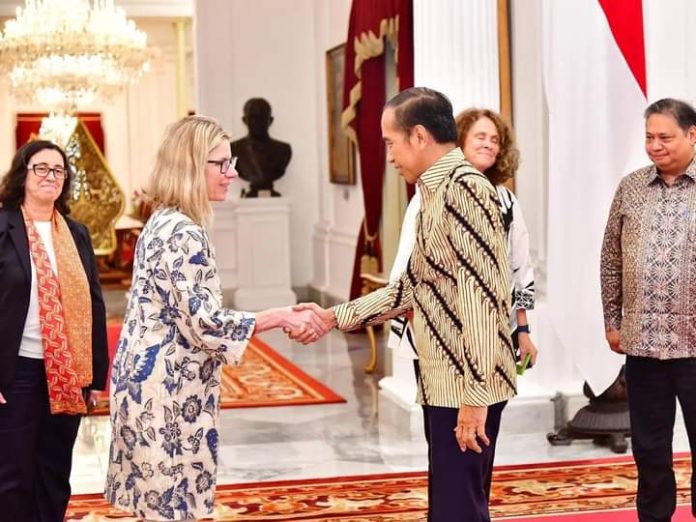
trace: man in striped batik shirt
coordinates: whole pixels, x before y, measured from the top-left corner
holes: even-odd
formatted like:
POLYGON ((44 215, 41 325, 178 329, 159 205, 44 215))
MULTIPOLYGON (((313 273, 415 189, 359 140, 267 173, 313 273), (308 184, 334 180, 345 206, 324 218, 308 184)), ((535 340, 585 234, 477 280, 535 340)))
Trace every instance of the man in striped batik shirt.
POLYGON ((507 401, 516 394, 515 357, 508 328, 509 298, 509 274, 504 231, 496 191, 487 178, 472 167, 456 144, 457 132, 451 104, 442 93, 426 88, 412 88, 401 92, 387 103, 382 116, 382 134, 387 147, 387 158, 406 181, 418 185, 422 202, 417 221, 416 244, 403 276, 371 294, 328 310, 309 304, 298 307, 311 307, 322 315, 327 324, 345 331, 386 321, 412 310, 415 340, 420 366, 418 400, 423 406, 426 437, 429 447, 429 522, 486 522, 490 520, 488 502, 494 451, 502 411, 507 401))

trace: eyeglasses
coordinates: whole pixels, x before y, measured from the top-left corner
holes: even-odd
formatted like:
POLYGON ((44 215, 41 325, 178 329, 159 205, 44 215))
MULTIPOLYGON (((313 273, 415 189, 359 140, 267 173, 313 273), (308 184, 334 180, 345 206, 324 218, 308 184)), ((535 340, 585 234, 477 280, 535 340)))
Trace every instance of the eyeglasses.
POLYGON ((66 179, 68 176, 68 172, 64 167, 56 166, 52 168, 46 163, 40 163, 27 167, 32 169, 35 174, 42 178, 48 177, 49 173, 53 172, 55 179, 66 179))
POLYGON ((228 158, 221 160, 208 160, 207 163, 212 164, 218 165, 220 170, 219 171, 221 175, 226 175, 230 168, 235 169, 236 164, 239 157, 234 156, 230 157, 232 158, 228 158))

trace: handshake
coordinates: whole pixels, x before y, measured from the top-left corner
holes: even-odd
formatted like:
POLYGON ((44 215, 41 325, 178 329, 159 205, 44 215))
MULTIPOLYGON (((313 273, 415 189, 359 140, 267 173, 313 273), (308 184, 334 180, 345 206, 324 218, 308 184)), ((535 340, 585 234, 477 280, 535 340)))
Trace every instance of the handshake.
POLYGON ((281 312, 282 316, 281 321, 283 332, 287 334, 289 338, 300 343, 305 344, 313 343, 325 336, 330 330, 336 326, 336 320, 334 312, 330 309, 325 309, 314 303, 301 303, 292 307, 284 308, 281 312))

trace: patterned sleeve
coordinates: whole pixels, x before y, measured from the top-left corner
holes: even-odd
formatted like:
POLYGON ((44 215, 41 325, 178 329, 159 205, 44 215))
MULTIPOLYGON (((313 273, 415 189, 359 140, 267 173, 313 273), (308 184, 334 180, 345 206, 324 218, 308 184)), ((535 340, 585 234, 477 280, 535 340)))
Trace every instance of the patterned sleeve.
POLYGON ((622 250, 621 246, 622 220, 621 210, 622 204, 622 184, 620 184, 616 192, 611 206, 602 244, 600 268, 601 292, 605 325, 606 329, 620 329, 622 320, 622 304, 623 300, 622 289, 622 250))
POLYGON ((511 204, 512 218, 509 234, 509 258, 514 294, 514 305, 516 310, 533 310, 535 305, 535 290, 534 273, 529 248, 529 234, 520 205, 515 195, 508 191, 511 204))
MULTIPOLYGON (((507 252, 497 195, 487 180, 478 175, 455 177, 447 193, 445 207, 449 228, 449 241, 459 260, 458 285, 462 327, 461 343, 456 348, 466 352, 466 359, 473 361, 471 368, 467 367, 468 374, 462 390, 465 404, 473 406, 489 406, 492 402, 490 385, 494 371, 505 371, 495 366, 494 357, 502 337, 508 340, 509 274, 507 252)), ((506 377, 514 382, 514 375, 506 377)), ((460 357, 465 358, 463 352, 460 357)))
POLYGON ((413 290, 415 279, 411 271, 410 262, 400 278, 390 283, 385 287, 349 302, 333 307, 337 322, 337 326, 340 330, 345 331, 381 323, 403 314, 412 308, 413 290))
POLYGON ((162 287, 158 292, 169 309, 162 312, 171 314, 175 317, 178 330, 193 347, 214 354, 224 355, 233 360, 228 362, 238 363, 255 329, 255 318, 254 314, 227 309, 222 307, 222 298, 215 261, 211 251, 207 236, 201 227, 190 223, 177 225, 172 234, 167 240, 168 246, 163 250, 161 262, 162 273, 156 273, 155 278, 162 287))

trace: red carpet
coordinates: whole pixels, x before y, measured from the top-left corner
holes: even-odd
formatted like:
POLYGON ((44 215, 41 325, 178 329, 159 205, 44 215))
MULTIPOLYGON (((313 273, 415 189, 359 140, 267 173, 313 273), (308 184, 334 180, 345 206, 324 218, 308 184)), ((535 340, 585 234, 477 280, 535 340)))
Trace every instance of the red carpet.
MULTIPOLYGON (((402 473, 395 474, 218 486, 215 513, 211 521, 266 521, 407 522, 424 520, 427 500, 427 480, 424 473, 402 473)), ((635 468, 630 458, 613 458, 600 460, 501 467, 495 470, 492 490, 491 511, 494 520, 536 522, 635 522, 636 516, 634 508, 636 480, 635 468)), ((134 520, 111 508, 100 495, 81 495, 71 499, 67 520, 74 522, 104 522, 110 520, 134 520)), ((690 455, 683 455, 675 457, 675 471, 677 475, 679 509, 672 522, 691 521, 689 502, 690 455)))
MULTIPOLYGON (((280 355, 264 342, 253 337, 238 367, 223 366, 221 388, 221 408, 236 408, 340 403, 345 402, 343 398, 280 355)), ((108 327, 108 336, 110 360, 112 360, 120 333, 121 323, 111 322, 108 327)), ((108 393, 105 394, 91 414, 98 415, 108 415, 108 393)))
MULTIPOLYGON (((503 520, 518 520, 528 522, 549 522, 553 521, 564 522, 637 522, 637 515, 635 509, 629 509, 625 510, 618 510, 576 514, 525 517, 509 518, 503 520)), ((672 518, 672 522, 691 522, 695 519, 691 514, 691 509, 690 505, 678 506, 677 510, 672 518)))

